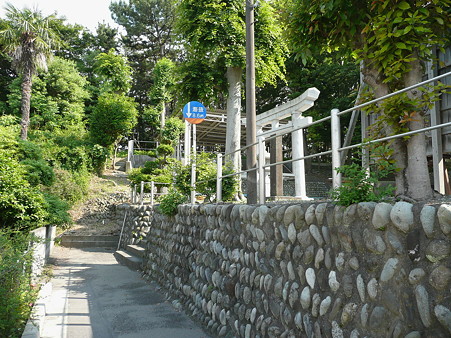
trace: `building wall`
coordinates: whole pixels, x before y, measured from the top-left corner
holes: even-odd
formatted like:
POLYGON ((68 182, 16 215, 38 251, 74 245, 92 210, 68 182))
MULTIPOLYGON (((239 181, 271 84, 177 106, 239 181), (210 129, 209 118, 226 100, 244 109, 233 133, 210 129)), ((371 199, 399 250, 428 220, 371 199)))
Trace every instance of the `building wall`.
POLYGON ((146 277, 157 281, 174 301, 200 322, 216 336, 265 337, 449 337, 451 333, 450 255, 451 217, 451 204, 421 205, 399 202, 393 205, 385 203, 362 203, 345 208, 328 203, 254 206, 242 205, 180 205, 176 217, 165 216, 148 206, 119 206, 118 211, 129 213, 122 244, 140 243, 146 246, 146 258, 143 269, 146 277))

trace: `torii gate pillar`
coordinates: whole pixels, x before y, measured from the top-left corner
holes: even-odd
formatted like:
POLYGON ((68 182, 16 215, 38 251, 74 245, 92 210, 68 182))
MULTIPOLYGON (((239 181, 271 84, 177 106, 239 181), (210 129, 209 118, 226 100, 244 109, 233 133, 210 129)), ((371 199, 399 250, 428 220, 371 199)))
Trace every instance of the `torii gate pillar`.
MULTIPOLYGON (((293 172, 295 179, 295 196, 302 199, 308 199, 306 192, 305 167, 304 160, 293 161, 293 172)), ((300 129, 292 132, 292 158, 295 159, 300 158, 304 156, 304 142, 303 129, 300 129)), ((312 122, 312 117, 302 117, 301 113, 293 113, 292 118, 294 128, 302 127, 307 125, 312 122)))
MULTIPOLYGON (((283 166, 281 165, 270 166, 270 196, 283 196, 283 166)), ((270 163, 274 163, 283 161, 282 142, 282 136, 278 136, 270 140, 270 163)), ((272 122, 272 129, 275 129, 279 127, 279 121, 272 122)))

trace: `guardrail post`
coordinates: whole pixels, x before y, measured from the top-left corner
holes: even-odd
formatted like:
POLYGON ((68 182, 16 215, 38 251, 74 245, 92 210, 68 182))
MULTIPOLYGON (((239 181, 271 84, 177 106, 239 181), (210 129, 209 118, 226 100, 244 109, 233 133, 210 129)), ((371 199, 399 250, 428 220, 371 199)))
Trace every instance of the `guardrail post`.
POLYGON ((258 136, 258 201, 261 205, 265 203, 265 172, 264 168, 265 160, 265 146, 264 137, 260 136, 259 138, 258 136))
POLYGON ((216 202, 218 203, 222 201, 222 156, 221 154, 217 154, 217 171, 216 190, 216 202))
POLYGON ((151 183, 151 197, 150 202, 152 207, 154 204, 154 190, 155 188, 154 181, 149 182, 151 183))
POLYGON ((143 195, 144 197, 144 186, 145 182, 143 181, 141 181, 140 184, 140 205, 143 205, 144 200, 143 195))
POLYGON ((341 174, 337 172, 336 168, 341 167, 341 161, 339 149, 341 145, 341 135, 340 124, 339 109, 332 109, 331 114, 331 136, 332 158, 332 185, 334 189, 341 186, 341 174))

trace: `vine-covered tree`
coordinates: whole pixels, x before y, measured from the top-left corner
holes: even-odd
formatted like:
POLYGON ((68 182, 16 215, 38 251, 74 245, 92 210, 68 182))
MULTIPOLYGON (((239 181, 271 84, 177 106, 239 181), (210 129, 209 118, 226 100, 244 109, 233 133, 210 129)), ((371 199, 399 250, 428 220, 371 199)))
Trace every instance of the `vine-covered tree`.
MULTIPOLYGON (((406 0, 307 0, 289 0, 290 5, 286 17, 289 23, 291 35, 291 45, 295 46, 299 56, 305 60, 316 50, 324 51, 337 50, 351 51, 357 59, 363 62, 363 79, 372 89, 376 99, 394 91, 420 82, 424 73, 423 63, 431 58, 431 45, 443 46, 451 23, 449 16, 450 0, 432 0, 428 1, 406 0)), ((396 174, 396 193, 416 199, 425 199, 432 196, 432 192, 426 158, 426 142, 424 134, 416 134, 406 139, 398 139, 392 142, 396 164, 399 170, 396 174)), ((424 116, 427 104, 422 101, 422 91, 416 88, 400 98, 385 101, 375 108, 380 114, 381 131, 386 135, 396 134, 401 131, 421 129, 425 124, 424 116)))
POLYGON ((21 111, 22 116, 21 127, 21 139, 27 139, 29 123, 30 123, 30 104, 32 84, 32 77, 41 69, 46 70, 48 61, 51 56, 54 49, 58 47, 60 43, 60 39, 57 33, 52 27, 51 21, 56 19, 53 15, 44 17, 41 12, 37 10, 31 10, 27 8, 20 10, 16 8, 11 4, 7 4, 5 26, 0 32, 0 44, 2 44, 4 49, 12 58, 12 65, 15 69, 22 77, 22 88, 21 111))
MULTIPOLYGON (((183 88, 194 85, 195 88, 201 88, 197 95, 205 94, 209 90, 215 96, 219 92, 223 92, 223 86, 215 87, 214 82, 224 83, 218 76, 226 76, 228 89, 227 104, 227 127, 226 152, 232 152, 240 148, 241 128, 241 94, 242 75, 245 64, 245 2, 234 0, 182 0, 177 9, 177 27, 187 52, 187 61, 192 67, 185 68, 187 72, 182 82, 183 88), (202 85, 208 87, 203 90, 202 85)), ((283 28, 271 3, 263 1, 256 9, 255 32, 257 80, 257 86, 267 82, 275 84, 277 78, 283 78, 284 64, 287 49, 281 35, 283 28)), ((239 169, 239 153, 236 152, 231 161, 234 169, 239 169)), ((191 97, 194 99, 210 101, 208 97, 191 97)))

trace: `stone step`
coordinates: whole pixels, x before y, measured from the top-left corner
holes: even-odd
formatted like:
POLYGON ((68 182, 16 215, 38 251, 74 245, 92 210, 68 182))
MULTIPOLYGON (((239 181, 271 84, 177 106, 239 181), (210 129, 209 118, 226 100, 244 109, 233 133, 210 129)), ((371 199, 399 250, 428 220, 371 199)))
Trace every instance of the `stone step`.
POLYGON ((128 267, 133 270, 141 270, 143 261, 142 258, 134 256, 125 251, 121 250, 119 250, 114 253, 114 255, 116 259, 119 263, 128 267))
POLYGON ((145 249, 143 246, 137 245, 127 245, 126 250, 129 253, 137 257, 143 258, 145 253, 145 249))
POLYGON ((118 246, 119 236, 106 236, 108 235, 102 236, 98 235, 94 236, 84 235, 62 235, 60 245, 66 247, 78 248, 99 247, 109 247, 114 248, 118 246))

